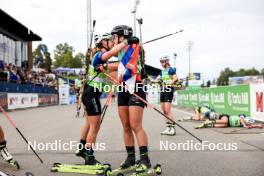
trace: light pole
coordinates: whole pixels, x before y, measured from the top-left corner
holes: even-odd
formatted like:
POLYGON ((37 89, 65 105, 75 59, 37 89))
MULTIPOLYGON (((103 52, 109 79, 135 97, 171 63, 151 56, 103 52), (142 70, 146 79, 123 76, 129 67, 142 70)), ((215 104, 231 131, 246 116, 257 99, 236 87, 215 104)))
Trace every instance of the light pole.
POLYGON ((137 7, 139 5, 140 1, 141 0, 136 0, 135 3, 134 9, 130 12, 133 14, 134 22, 134 30, 133 28, 134 32, 134 35, 136 35, 136 19, 137 21, 136 17, 137 7))
POLYGON ((87 10, 86 8, 87 12, 87 49, 90 45, 91 37, 92 30, 91 25, 91 0, 87 0, 87 10))
POLYGON ((194 43, 193 41, 188 41, 187 44, 187 49, 189 53, 189 77, 191 74, 191 53, 192 47, 194 43))
POLYGON ((176 69, 176 63, 177 53, 174 53, 174 66, 176 69))

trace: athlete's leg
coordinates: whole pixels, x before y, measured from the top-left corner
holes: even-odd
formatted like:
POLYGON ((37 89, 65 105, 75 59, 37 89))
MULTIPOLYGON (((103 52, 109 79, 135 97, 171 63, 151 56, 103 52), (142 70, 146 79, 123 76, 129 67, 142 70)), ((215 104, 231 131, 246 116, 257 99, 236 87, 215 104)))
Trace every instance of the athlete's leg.
POLYGON ((91 147, 95 144, 97 135, 99 130, 100 126, 101 115, 97 115, 95 116, 87 116, 86 118, 87 124, 88 122, 87 126, 89 123, 89 130, 86 131, 88 131, 86 139, 86 148, 93 148, 91 147))
POLYGON ((141 146, 146 146, 148 145, 148 141, 146 133, 142 126, 143 114, 143 112, 144 108, 139 106, 129 106, 129 122, 132 129, 136 137, 138 145, 141 146))
POLYGON ((128 106, 119 106, 118 109, 119 115, 123 128, 123 133, 124 143, 126 148, 127 154, 127 156, 125 160, 120 166, 122 168, 126 168, 135 165, 135 159, 136 161, 135 152, 135 145, 134 138, 131 127, 129 121, 129 111, 128 106))
POLYGON ((129 114, 129 110, 128 106, 119 106, 118 109, 119 116, 123 127, 123 135, 125 146, 134 146, 134 138, 130 124, 129 117, 130 119, 129 114))
POLYGON ((164 114, 166 110, 165 109, 165 103, 164 102, 160 102, 161 108, 163 112, 164 114))
MULTIPOLYGON (((167 116, 172 120, 174 120, 174 118, 173 118, 171 109, 172 105, 170 102, 166 102, 165 101, 164 106, 165 111, 164 112, 166 116, 167 116)), ((167 122, 172 122, 167 119, 166 120, 166 121, 167 122)))
POLYGON ((143 165, 147 167, 151 167, 151 165, 148 153, 148 138, 146 133, 142 125, 143 118, 143 114, 144 108, 139 106, 129 106, 129 117, 130 125, 136 137, 137 141, 139 147, 140 155, 139 165, 143 165))
POLYGON ((0 125, 0 143, 4 141, 5 140, 4 137, 4 133, 2 127, 0 125))

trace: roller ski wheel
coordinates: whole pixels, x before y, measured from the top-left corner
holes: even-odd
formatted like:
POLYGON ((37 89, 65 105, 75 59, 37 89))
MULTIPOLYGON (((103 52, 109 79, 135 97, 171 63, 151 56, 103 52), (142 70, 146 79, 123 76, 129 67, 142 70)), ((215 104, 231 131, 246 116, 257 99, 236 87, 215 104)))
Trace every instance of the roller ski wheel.
POLYGON ((154 176, 161 175, 162 173, 161 165, 159 164, 158 164, 153 168, 147 168, 143 170, 137 171, 130 176, 154 176))
POLYGON ((8 161, 7 161, 10 165, 14 167, 18 170, 20 169, 20 166, 16 160, 12 159, 8 161))
POLYGON ((162 173, 162 169, 160 164, 157 164, 154 168, 155 171, 157 175, 161 175, 162 173))
POLYGON ((111 167, 108 167, 104 169, 104 176, 112 176, 112 171, 111 167))

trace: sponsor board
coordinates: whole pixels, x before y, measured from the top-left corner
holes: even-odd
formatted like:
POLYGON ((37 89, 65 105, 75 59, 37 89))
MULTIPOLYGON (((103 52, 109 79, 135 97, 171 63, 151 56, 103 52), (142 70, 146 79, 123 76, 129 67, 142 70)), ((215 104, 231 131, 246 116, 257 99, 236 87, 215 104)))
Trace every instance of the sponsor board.
POLYGON ((264 121, 264 84, 253 84, 250 86, 251 98, 251 115, 255 120, 264 121))
POLYGON ((3 108, 3 109, 7 110, 8 105, 7 100, 7 93, 0 93, 0 104, 3 108))
POLYGON ((59 100, 60 104, 67 104, 71 103, 69 101, 69 95, 70 89, 68 84, 62 84, 64 85, 59 85, 59 100))
POLYGON ((7 96, 7 100, 8 108, 9 110, 13 109, 26 108, 33 107, 37 107, 38 105, 38 94, 30 94, 14 93, 8 93, 7 96))
POLYGON ((221 113, 236 114, 240 114, 242 113, 247 115, 251 115, 250 96, 250 91, 249 85, 240 85, 236 86, 230 86, 211 88, 207 88, 192 90, 188 90, 178 91, 177 100, 178 105, 193 108, 200 106, 206 105, 211 107, 214 108, 217 112, 221 113))
POLYGON ((53 105, 57 105, 59 101, 58 100, 58 94, 39 94, 38 102, 39 106, 44 106, 53 105))

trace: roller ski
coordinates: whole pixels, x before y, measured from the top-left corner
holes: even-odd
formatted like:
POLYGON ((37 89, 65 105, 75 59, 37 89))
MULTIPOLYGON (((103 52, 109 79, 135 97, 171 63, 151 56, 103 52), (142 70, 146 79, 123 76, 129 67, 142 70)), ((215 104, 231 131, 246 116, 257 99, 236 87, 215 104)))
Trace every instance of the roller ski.
POLYGON ((77 165, 72 164, 68 164, 54 163, 52 169, 51 167, 51 172, 55 172, 70 173, 91 174, 89 175, 106 175, 106 176, 110 174, 111 172, 111 165, 109 164, 98 164, 100 163, 93 165, 83 165, 75 164, 77 165))
POLYGON ((161 165, 159 164, 157 164, 154 168, 150 168, 147 166, 143 164, 142 164, 138 165, 138 166, 136 170, 136 172, 129 176, 154 176, 161 175, 162 173, 161 165))
POLYGON ((3 160, 10 164, 10 165, 18 170, 19 168, 20 170, 20 167, 17 161, 13 159, 12 155, 9 153, 6 147, 5 147, 0 150, 2 158, 3 158, 3 160))

